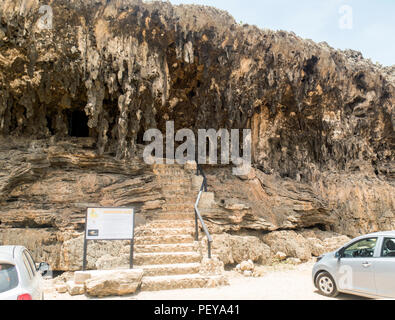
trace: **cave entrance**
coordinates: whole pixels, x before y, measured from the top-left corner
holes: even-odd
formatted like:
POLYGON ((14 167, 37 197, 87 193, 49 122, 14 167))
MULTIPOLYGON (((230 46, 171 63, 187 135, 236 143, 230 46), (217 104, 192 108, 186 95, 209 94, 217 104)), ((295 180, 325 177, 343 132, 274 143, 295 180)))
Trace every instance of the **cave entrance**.
POLYGON ((74 110, 70 112, 69 117, 69 135, 72 137, 89 137, 88 117, 87 116, 84 111, 78 110, 74 110))
POLYGON ((137 144, 143 145, 147 145, 147 144, 144 140, 144 135, 145 131, 143 127, 139 130, 139 131, 137 135, 137 144))

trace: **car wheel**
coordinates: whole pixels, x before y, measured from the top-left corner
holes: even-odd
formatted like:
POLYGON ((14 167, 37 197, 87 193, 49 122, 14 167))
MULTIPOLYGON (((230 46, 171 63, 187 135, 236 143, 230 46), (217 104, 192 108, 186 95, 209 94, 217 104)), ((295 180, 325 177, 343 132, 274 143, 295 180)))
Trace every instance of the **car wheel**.
POLYGON ((321 294, 328 297, 335 297, 338 295, 338 291, 335 282, 330 274, 326 272, 321 272, 318 277, 316 281, 317 287, 321 294))

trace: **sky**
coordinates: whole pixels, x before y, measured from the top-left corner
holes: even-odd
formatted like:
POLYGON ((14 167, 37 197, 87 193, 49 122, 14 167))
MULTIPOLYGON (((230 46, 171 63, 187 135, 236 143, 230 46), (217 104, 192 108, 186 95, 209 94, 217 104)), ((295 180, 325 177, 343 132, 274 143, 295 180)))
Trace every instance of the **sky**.
POLYGON ((325 41, 331 46, 338 49, 353 49, 361 52, 365 58, 370 58, 373 63, 377 62, 385 66, 395 65, 395 0, 259 0, 169 0, 174 4, 192 4, 209 5, 227 11, 239 22, 255 25, 263 29, 294 31, 300 37, 313 40, 317 42, 325 41))

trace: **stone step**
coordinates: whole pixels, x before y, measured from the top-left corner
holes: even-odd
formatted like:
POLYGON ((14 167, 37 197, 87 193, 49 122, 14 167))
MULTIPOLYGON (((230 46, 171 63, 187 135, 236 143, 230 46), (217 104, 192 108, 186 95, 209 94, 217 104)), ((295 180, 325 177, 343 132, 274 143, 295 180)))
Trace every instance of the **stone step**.
POLYGON ((163 194, 164 196, 167 200, 176 199, 191 201, 195 202, 198 195, 197 191, 195 194, 195 192, 187 191, 183 193, 179 192, 168 191, 164 191, 163 194))
POLYGON ((188 181, 190 182, 192 181, 192 177, 190 175, 186 174, 183 172, 172 172, 168 173, 162 173, 162 174, 157 176, 156 179, 160 181, 174 181, 175 179, 180 180, 188 181))
POLYGON ((163 204, 162 208, 169 208, 181 206, 187 207, 191 207, 193 208, 195 204, 195 201, 188 200, 190 201, 185 200, 185 201, 177 199, 167 199, 167 201, 163 204))
POLYGON ((179 243, 175 244, 160 244, 140 245, 136 245, 135 248, 136 253, 144 253, 165 252, 191 252, 195 250, 195 244, 193 243, 179 243))
POLYGON ((152 215, 152 219, 153 218, 157 220, 190 220, 194 221, 195 217, 194 209, 192 209, 180 211, 170 210, 163 211, 152 215))
POLYGON ((186 179, 182 179, 175 177, 171 178, 173 179, 158 179, 158 183, 163 186, 173 186, 178 187, 176 186, 183 187, 189 187, 191 184, 191 180, 186 179))
POLYGON ((160 186, 179 187, 180 189, 183 188, 190 188, 192 184, 192 183, 191 179, 182 178, 178 177, 171 177, 173 178, 165 179, 157 179, 157 184, 162 185, 160 186))
POLYGON ((199 272, 200 268, 200 263, 186 263, 182 264, 178 264, 158 265, 149 265, 135 266, 136 269, 144 269, 144 277, 166 276, 167 275, 179 275, 194 274, 199 272))
MULTIPOLYGON (((165 197, 178 195, 180 194, 181 195, 184 191, 184 196, 186 192, 186 194, 191 194, 192 190, 192 188, 190 185, 168 184, 159 184, 159 186, 161 189, 165 197)), ((196 192, 196 198, 197 196, 198 192, 197 194, 196 192)))
POLYGON ((165 203, 162 207, 163 210, 183 211, 185 209, 189 209, 193 210, 194 208, 195 203, 165 203))
POLYGON ((159 265, 167 264, 190 263, 197 263, 201 261, 201 255, 196 252, 160 252, 156 253, 138 253, 134 255, 134 263, 137 265, 159 265))
POLYGON ((156 177, 156 180, 162 182, 168 182, 179 183, 177 182, 183 183, 187 183, 191 184, 192 183, 192 179, 190 176, 183 174, 171 173, 167 175, 165 174, 161 174, 161 175, 156 177))
POLYGON ((188 176, 188 173, 184 171, 185 170, 179 168, 175 168, 167 167, 168 168, 155 169, 153 170, 154 174, 155 174, 161 177, 182 176, 188 176))
POLYGON ((194 237, 191 235, 166 235, 161 237, 153 236, 148 236, 136 237, 135 240, 135 245, 141 245, 160 244, 169 244, 186 243, 190 243, 194 242, 194 237))
POLYGON ((191 274, 187 275, 164 276, 148 277, 143 277, 141 287, 141 291, 149 291, 172 290, 176 289, 199 288, 213 288, 219 286, 228 285, 228 281, 226 277, 222 276, 204 276, 197 274, 191 274))
POLYGON ((155 220, 150 222, 146 225, 147 227, 156 228, 165 228, 169 227, 178 228, 186 228, 190 227, 194 228, 195 224, 195 221, 191 219, 187 219, 183 220, 179 220, 177 221, 171 220, 155 220))
POLYGON ((189 227, 190 228, 153 228, 145 226, 140 228, 142 229, 136 229, 135 233, 136 237, 145 237, 143 236, 159 237, 167 235, 188 235, 192 233, 193 233, 193 228, 189 227))
MULTIPOLYGON (((188 216, 193 216, 195 212, 194 210, 194 206, 188 205, 190 206, 175 205, 171 205, 168 207, 164 206, 162 209, 162 213, 164 214, 168 214, 170 213, 172 214, 176 212, 181 215, 183 216, 187 215, 187 219, 190 217, 188 216)), ((158 214, 157 217, 159 214, 158 212, 158 214)))
POLYGON ((175 192, 171 190, 167 191, 163 190, 162 194, 166 200, 179 199, 185 199, 191 201, 196 201, 198 194, 198 192, 194 192, 190 190, 186 190, 180 191, 175 192))
POLYGON ((164 198, 166 202, 173 202, 178 201, 178 202, 182 201, 186 201, 194 203, 196 201, 198 194, 192 193, 189 191, 182 195, 177 191, 169 191, 164 193, 163 194, 163 198, 164 198))
POLYGON ((169 192, 169 194, 164 196, 166 200, 166 203, 178 201, 176 202, 184 202, 195 203, 197 198, 197 195, 189 193, 189 194, 184 195, 180 195, 177 193, 173 193, 169 192))
POLYGON ((190 184, 183 184, 167 183, 169 184, 162 183, 157 184, 159 185, 164 193, 168 195, 172 193, 176 194, 180 193, 184 191, 191 192, 192 190, 192 188, 190 184))
POLYGON ((170 198, 174 197, 178 195, 181 195, 189 197, 194 198, 196 199, 198 195, 198 192, 192 191, 191 188, 184 188, 168 187, 164 187, 162 186, 161 188, 163 196, 166 198, 170 198))

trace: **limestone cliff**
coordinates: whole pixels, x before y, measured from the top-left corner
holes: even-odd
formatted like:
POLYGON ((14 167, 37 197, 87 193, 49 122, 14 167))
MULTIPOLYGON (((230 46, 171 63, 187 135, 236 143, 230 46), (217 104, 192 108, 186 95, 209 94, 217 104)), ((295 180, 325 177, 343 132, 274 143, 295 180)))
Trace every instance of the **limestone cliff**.
POLYGON ((185 128, 251 128, 253 135, 254 178, 244 181, 229 175, 226 169, 207 168, 210 186, 216 194, 217 212, 205 215, 214 230, 238 232, 245 230, 269 231, 318 227, 352 236, 374 230, 395 228, 394 173, 395 67, 384 68, 365 59, 357 52, 336 50, 325 44, 302 39, 292 33, 261 30, 253 26, 237 24, 227 13, 213 8, 187 5, 175 6, 160 2, 145 3, 129 0, 59 0, 51 1, 25 0, 3 0, 0 4, 0 212, 0 240, 7 243, 26 237, 42 247, 42 257, 52 254, 72 232, 82 230, 86 204, 135 205, 143 213, 161 208, 162 194, 155 183, 151 169, 138 158, 144 131, 151 128, 164 129, 166 120, 174 120, 176 129, 185 128), (39 24, 43 16, 39 9, 42 4, 50 4, 53 14, 52 29, 43 29, 39 24), (237 210, 237 219, 229 218, 237 210), (235 193, 234 183, 241 185, 235 193))

